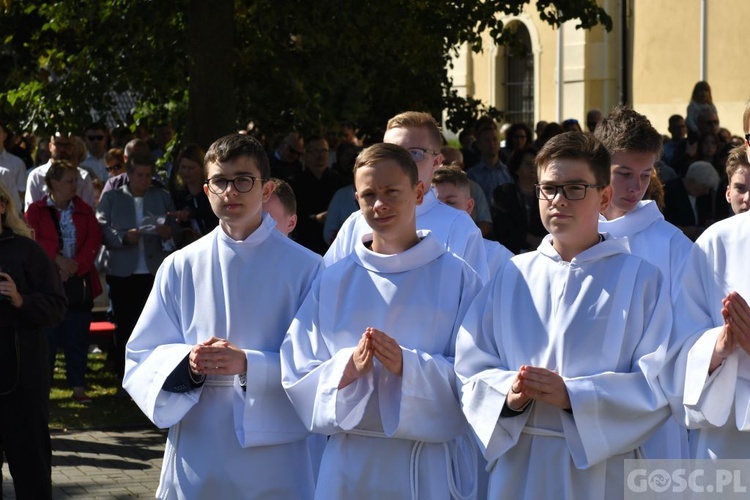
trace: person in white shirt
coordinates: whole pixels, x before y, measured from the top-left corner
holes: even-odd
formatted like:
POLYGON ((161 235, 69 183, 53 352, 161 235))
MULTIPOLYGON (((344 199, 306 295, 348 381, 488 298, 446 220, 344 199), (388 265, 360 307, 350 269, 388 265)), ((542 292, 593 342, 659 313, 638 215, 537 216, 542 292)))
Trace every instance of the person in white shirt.
MULTIPOLYGON (((430 230, 436 238, 444 244, 448 251, 457 255, 469 263, 485 282, 488 278, 487 261, 481 232, 468 214, 457 211, 439 202, 432 191, 427 189, 422 204, 417 207, 417 228, 430 230)), ((389 120, 383 140, 384 142, 398 145, 408 150, 418 167, 419 179, 425 187, 430 186, 433 173, 443 163, 440 149, 442 142, 439 126, 431 115, 421 112, 409 111, 397 115, 389 120)), ((361 212, 357 211, 346 220, 324 257, 324 262, 328 266, 350 254, 359 243, 362 236, 371 231, 361 212)))
MULTIPOLYGON (((600 215, 599 230, 617 238, 627 238, 630 251, 658 268, 664 278, 673 306, 678 313, 683 307, 676 302, 683 270, 692 246, 691 242, 679 228, 666 221, 655 201, 643 199, 649 188, 655 166, 661 154, 662 136, 651 124, 647 117, 627 107, 618 107, 598 124, 594 133, 610 153, 612 160, 611 173, 612 201, 604 212, 600 215)), ((687 429, 675 420, 670 418, 644 445, 644 452, 647 458, 689 458, 687 429)))
POLYGON ((589 134, 568 131, 549 140, 536 157, 539 179, 536 191, 543 223, 549 233, 536 251, 514 256, 474 300, 457 335, 455 370, 463 383, 462 406, 491 467, 488 499, 615 499, 624 497, 624 459, 635 458, 641 443, 670 416, 667 401, 656 380, 662 369, 672 319, 668 288, 655 266, 627 252, 627 241, 598 233, 598 215, 611 202, 610 157, 605 147, 589 134))
MULTIPOLYGON (((74 138, 69 134, 65 132, 57 132, 50 138, 49 147, 51 158, 48 162, 35 168, 28 173, 24 201, 24 210, 26 210, 32 203, 41 199, 47 194, 47 187, 44 180, 46 173, 50 166, 52 160, 63 160, 70 161, 76 164, 74 138)), ((79 175, 76 194, 85 202, 93 207, 94 203, 95 195, 90 173, 79 166, 78 169, 79 175)))
POLYGON ((315 433, 331 435, 323 455, 315 499, 394 498, 464 499, 476 497, 477 452, 459 405, 453 361, 455 335, 463 314, 481 286, 479 278, 466 262, 451 254, 429 231, 416 231, 416 209, 424 197, 424 186, 418 178, 417 167, 408 151, 393 144, 377 144, 361 152, 355 166, 355 183, 360 210, 371 232, 363 236, 351 254, 323 271, 291 324, 281 349, 283 385, 302 421, 315 433))
POLYGON ((84 132, 83 139, 87 152, 86 157, 80 166, 86 169, 91 170, 94 174, 102 183, 106 182, 109 177, 105 156, 107 152, 109 140, 109 131, 106 126, 101 123, 92 123, 84 132))
POLYGON ((234 134, 216 140, 205 155, 206 182, 205 191, 220 222, 214 231, 168 257, 158 271, 152 292, 127 346, 126 370, 123 385, 144 413, 160 428, 170 427, 157 498, 312 498, 314 478, 306 441, 309 433, 297 416, 281 385, 279 350, 288 327, 322 266, 320 257, 288 239, 275 229, 275 221, 261 210, 273 190, 267 156, 259 142, 248 135, 234 134))
POLYGON ((7 187, 16 208, 20 208, 22 206, 19 200, 23 199, 26 188, 26 166, 23 160, 7 151, 4 146, 7 139, 8 135, 5 123, 0 122, 0 179, 7 187))

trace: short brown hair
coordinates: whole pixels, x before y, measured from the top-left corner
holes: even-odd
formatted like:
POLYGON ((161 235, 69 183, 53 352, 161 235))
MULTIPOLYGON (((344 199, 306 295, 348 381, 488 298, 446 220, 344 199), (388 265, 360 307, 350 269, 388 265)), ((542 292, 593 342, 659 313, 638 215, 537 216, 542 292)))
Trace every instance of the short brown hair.
MULTIPOLYGON (((593 135, 581 132, 570 131, 554 136, 545 144, 536 156, 535 161, 539 177, 548 164, 555 160, 583 160, 588 164, 595 177, 597 184, 604 186, 609 185, 611 173, 611 157, 606 147, 593 135)), ((600 130, 601 122, 596 131, 600 130)))
POLYGON ((141 166, 149 166, 153 169, 155 169, 155 161, 151 153, 140 151, 138 151, 133 154, 127 157, 126 164, 126 169, 128 173, 134 172, 136 165, 141 166))
POLYGON ((445 165, 435 170, 432 180, 432 184, 437 185, 450 183, 461 189, 467 190, 470 193, 471 186, 467 174, 459 167, 455 165, 445 165))
POLYGON ((730 180, 733 175, 741 168, 746 168, 750 169, 750 163, 748 160, 745 145, 732 148, 730 151, 726 161, 726 167, 727 179, 730 180))
POLYGON ((275 186, 273 193, 276 195, 285 211, 289 216, 297 213, 297 206, 296 197, 290 184, 283 180, 276 178, 271 178, 270 180, 275 186))
POLYGON ((743 127, 745 134, 750 133, 750 102, 748 102, 748 103, 743 114, 743 127))
POLYGON ((439 150, 443 142, 439 124, 428 112, 408 111, 399 114, 391 118, 387 123, 386 130, 397 128, 414 128, 423 127, 427 129, 433 142, 431 145, 434 150, 439 150))
POLYGON ((51 180, 60 181, 67 170, 70 171, 75 172, 76 176, 78 175, 78 168, 68 161, 64 160, 52 160, 50 166, 45 175, 45 183, 49 191, 52 191, 51 180))
POLYGON ((264 181, 270 179, 270 169, 268 157, 263 147, 259 141, 251 136, 246 134, 229 134, 217 140, 211 145, 206 153, 204 163, 204 173, 207 175, 206 167, 211 163, 221 163, 230 161, 243 156, 249 157, 254 160, 259 170, 261 177, 264 181))
POLYGON ((370 166, 383 161, 391 160, 396 162, 402 170, 409 178, 411 186, 416 186, 419 181, 418 174, 418 168, 411 155, 407 150, 394 144, 386 143, 379 143, 365 149, 358 155, 353 169, 356 177, 356 171, 363 167, 370 166))
POLYGON ((597 125, 594 133, 596 137, 607 149, 611 155, 617 152, 643 152, 655 154, 657 159, 661 156, 663 139, 661 135, 651 124, 647 117, 626 106, 618 106, 605 118, 597 125))

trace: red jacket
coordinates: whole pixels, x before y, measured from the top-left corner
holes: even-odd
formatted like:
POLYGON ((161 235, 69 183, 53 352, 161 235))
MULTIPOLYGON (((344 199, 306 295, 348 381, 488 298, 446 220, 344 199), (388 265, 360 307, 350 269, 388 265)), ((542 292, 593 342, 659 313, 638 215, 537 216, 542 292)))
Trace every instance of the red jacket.
MULTIPOLYGON (((78 264, 77 275, 82 276, 89 274, 94 298, 103 292, 97 270, 94 264, 102 242, 102 235, 101 230, 92 208, 76 195, 72 200, 74 208, 72 217, 76 230, 76 250, 73 258, 78 264)), ((60 241, 47 204, 47 195, 44 198, 30 205, 25 214, 26 221, 34 231, 34 238, 52 260, 61 252, 60 241)), ((59 221, 59 215, 56 209, 55 214, 59 221)))

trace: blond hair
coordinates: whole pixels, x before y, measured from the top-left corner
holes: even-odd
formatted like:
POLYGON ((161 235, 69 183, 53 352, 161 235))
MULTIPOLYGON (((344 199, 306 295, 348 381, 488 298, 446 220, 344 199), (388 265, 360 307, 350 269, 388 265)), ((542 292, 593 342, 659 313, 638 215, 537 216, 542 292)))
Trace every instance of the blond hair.
POLYGON ((12 199, 10 192, 1 180, 0 182, 0 202, 5 203, 5 211, 1 217, 2 229, 11 229, 14 233, 22 236, 31 237, 31 233, 30 229, 20 217, 12 199))

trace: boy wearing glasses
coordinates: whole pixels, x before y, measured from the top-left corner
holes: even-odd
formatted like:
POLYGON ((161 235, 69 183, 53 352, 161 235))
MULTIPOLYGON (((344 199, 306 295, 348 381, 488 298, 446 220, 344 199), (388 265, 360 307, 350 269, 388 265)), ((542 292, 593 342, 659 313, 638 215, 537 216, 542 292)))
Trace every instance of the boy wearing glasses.
POLYGON ((167 258, 160 268, 146 306, 127 345, 126 371, 123 385, 143 411, 160 428, 170 428, 157 498, 311 498, 313 490, 313 475, 306 440, 308 435, 281 387, 279 349, 288 326, 321 266, 320 257, 289 240, 275 229, 275 221, 261 210, 273 191, 267 156, 259 142, 247 135, 233 134, 215 141, 205 156, 206 183, 204 188, 220 225, 211 233, 167 258))
POLYGON ((638 447, 670 415, 666 399, 655 382, 662 367, 671 321, 668 291, 653 265, 628 253, 626 241, 598 233, 598 215, 611 202, 610 157, 604 146, 587 133, 567 132, 550 139, 536 158, 539 181, 536 189, 543 224, 549 232, 536 251, 513 257, 475 299, 458 332, 455 369, 463 384, 462 406, 488 460, 492 465, 488 498, 536 499, 541 498, 609 499, 623 497, 624 459, 635 458, 638 447), (538 479, 539 471, 544 471, 544 481, 538 479))
MULTIPOLYGON (((489 274, 483 240, 481 232, 468 214, 449 207, 438 201, 433 191, 427 188, 422 204, 416 208, 417 229, 430 230, 437 239, 451 252, 465 260, 477 273, 483 281, 487 281, 489 274)), ((389 120, 383 142, 398 145, 409 151, 417 165, 419 174, 419 180, 425 187, 430 186, 434 171, 443 164, 441 151, 442 139, 438 124, 429 113, 410 111, 397 115, 389 120)), ((356 210, 344 223, 324 257, 325 265, 329 266, 349 255, 360 242, 362 237, 371 231, 361 212, 356 210)))
MULTIPOLYGON (((627 238, 631 253, 642 258, 660 270, 672 302, 676 303, 683 268, 693 244, 680 229, 665 220, 655 201, 643 199, 649 188, 655 163, 661 155, 662 137, 646 117, 627 107, 618 107, 596 127, 595 136, 608 150, 612 158, 611 175, 612 201, 600 217, 599 230, 617 238, 627 238)), ((670 418, 644 445, 644 451, 647 458, 689 458, 689 449, 686 428, 670 418)))

